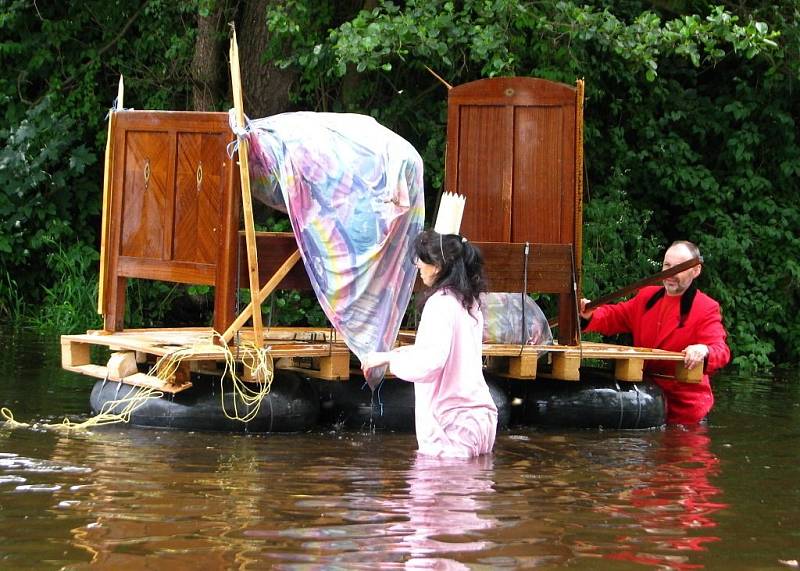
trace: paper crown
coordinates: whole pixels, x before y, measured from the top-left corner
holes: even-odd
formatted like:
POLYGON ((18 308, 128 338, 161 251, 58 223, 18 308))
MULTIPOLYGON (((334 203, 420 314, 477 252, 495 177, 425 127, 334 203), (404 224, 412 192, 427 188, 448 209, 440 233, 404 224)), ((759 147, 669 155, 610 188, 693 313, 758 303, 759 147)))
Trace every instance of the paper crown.
POLYGON ((465 203, 466 197, 455 193, 445 192, 441 197, 436 220, 434 227, 434 231, 440 234, 459 234, 465 203))

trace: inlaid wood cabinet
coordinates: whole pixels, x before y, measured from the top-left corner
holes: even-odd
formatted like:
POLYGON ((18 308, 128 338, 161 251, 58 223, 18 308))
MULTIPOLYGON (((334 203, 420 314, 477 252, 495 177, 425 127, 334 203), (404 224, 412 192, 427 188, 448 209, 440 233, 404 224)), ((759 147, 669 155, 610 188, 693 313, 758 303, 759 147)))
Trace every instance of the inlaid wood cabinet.
POLYGON ((168 112, 164 111, 122 111, 115 118, 108 243, 104 314, 106 330, 116 331, 123 328, 126 278, 145 278, 192 284, 215 285, 215 328, 223 327, 232 320, 235 251, 238 245, 236 238, 239 220, 239 168, 225 150, 234 137, 229 127, 227 113, 168 112))

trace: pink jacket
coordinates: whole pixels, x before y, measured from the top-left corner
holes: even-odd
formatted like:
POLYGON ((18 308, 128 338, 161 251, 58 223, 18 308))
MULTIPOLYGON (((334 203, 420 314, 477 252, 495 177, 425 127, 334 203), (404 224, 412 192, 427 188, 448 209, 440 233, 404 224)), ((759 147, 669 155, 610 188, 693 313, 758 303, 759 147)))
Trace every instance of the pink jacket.
POLYGON ((483 318, 477 306, 467 313, 455 296, 446 291, 438 291, 428 299, 423 310, 414 345, 397 348, 390 353, 389 370, 398 377, 415 384, 415 425, 420 452, 427 455, 457 457, 470 457, 490 452, 494 444, 497 421, 497 410, 482 373, 482 348, 483 318))

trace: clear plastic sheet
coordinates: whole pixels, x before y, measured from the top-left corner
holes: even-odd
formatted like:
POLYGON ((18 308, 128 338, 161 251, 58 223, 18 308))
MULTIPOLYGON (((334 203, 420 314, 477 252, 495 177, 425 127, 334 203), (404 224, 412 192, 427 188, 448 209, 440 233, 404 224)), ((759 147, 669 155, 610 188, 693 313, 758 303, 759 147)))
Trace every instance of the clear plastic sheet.
POLYGON ((507 344, 542 345, 554 344, 552 334, 546 317, 534 300, 530 296, 517 293, 492 292, 483 296, 481 305, 484 318, 484 328, 483 339, 484 343, 507 344), (523 325, 523 307, 524 311, 524 328, 523 325))

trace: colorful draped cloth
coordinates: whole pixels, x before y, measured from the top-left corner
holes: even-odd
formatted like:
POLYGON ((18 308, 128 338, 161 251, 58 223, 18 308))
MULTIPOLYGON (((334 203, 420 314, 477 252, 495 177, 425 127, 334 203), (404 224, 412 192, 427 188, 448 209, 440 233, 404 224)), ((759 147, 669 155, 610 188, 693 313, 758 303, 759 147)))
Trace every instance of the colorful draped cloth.
MULTIPOLYGON (((416 274, 413 258, 413 242, 424 222, 423 166, 421 158, 412 145, 368 116, 353 114, 294 112, 248 122, 249 164, 253 195, 264 203, 288 213, 307 273, 322 309, 350 349, 361 359, 369 352, 391 350, 410 298, 416 274)), ((377 371, 367 380, 373 388, 382 377, 384 371, 377 371)))

